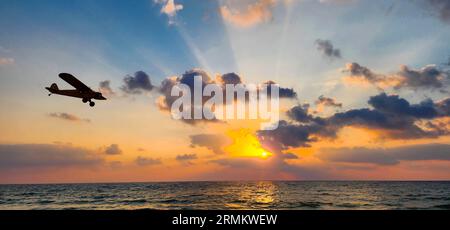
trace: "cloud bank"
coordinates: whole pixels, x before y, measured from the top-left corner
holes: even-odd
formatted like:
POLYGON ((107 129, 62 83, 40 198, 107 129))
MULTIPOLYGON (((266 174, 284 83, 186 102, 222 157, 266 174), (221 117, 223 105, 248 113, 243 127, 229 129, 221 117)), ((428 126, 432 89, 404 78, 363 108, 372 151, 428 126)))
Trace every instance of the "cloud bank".
POLYGON ((162 164, 162 163, 161 159, 151 158, 140 156, 138 156, 135 160, 136 165, 141 166, 146 166, 157 165, 162 164))
POLYGON ((437 160, 450 161, 450 145, 444 144, 426 144, 424 145, 413 145, 391 148, 377 148, 373 149, 361 147, 357 148, 335 148, 321 149, 319 153, 315 155, 322 160, 330 162, 353 163, 368 163, 378 165, 396 165, 403 161, 418 161, 437 160))
POLYGON ((49 116, 50 117, 62 120, 73 122, 85 122, 89 123, 92 121, 89 119, 83 119, 78 117, 78 116, 71 114, 63 112, 61 113, 50 113, 49 116))
POLYGON ((290 109, 287 114, 290 119, 289 121, 281 120, 278 129, 268 131, 260 130, 258 134, 262 143, 266 142, 270 146, 274 146, 283 149, 287 149, 293 147, 309 147, 311 143, 316 142, 320 139, 335 139, 339 130, 345 127, 356 127, 370 129, 379 132, 381 137, 387 139, 409 139, 432 138, 448 135, 450 132, 448 125, 439 121, 439 119, 450 117, 450 98, 435 102, 429 99, 416 104, 411 104, 406 100, 396 95, 387 95, 385 92, 370 98, 368 103, 372 108, 353 109, 343 112, 339 112, 327 117, 321 117, 315 116, 310 113, 308 104, 298 105, 290 109))
POLYGON ((216 134, 199 134, 195 135, 191 135, 190 138, 191 147, 193 148, 198 147, 204 147, 212 151, 213 153, 218 154, 224 154, 223 147, 227 146, 228 145, 232 143, 231 139, 224 135, 216 134))
POLYGON ((100 155, 92 151, 86 149, 67 145, 45 144, 24 144, 8 145, 2 144, 0 147, 0 170, 30 168, 52 168, 75 167, 95 167, 101 165, 104 161, 100 156, 100 155))
POLYGON ((401 66, 399 71, 393 74, 388 75, 380 74, 374 72, 368 68, 357 63, 347 63, 343 72, 349 74, 347 80, 351 81, 353 80, 361 82, 366 82, 374 85, 381 89, 392 87, 397 90, 405 88, 415 90, 423 89, 440 90, 445 90, 449 85, 449 72, 440 68, 435 65, 428 65, 419 69, 412 69, 404 65, 401 66))

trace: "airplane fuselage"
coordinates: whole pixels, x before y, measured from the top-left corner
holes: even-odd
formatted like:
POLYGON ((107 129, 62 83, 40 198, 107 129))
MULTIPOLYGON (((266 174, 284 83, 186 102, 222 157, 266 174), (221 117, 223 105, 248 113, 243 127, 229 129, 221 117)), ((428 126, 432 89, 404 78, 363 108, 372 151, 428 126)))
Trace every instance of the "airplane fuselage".
POLYGON ((49 87, 45 88, 51 92, 49 93, 73 97, 80 98, 88 100, 92 99, 101 100, 106 100, 106 98, 105 98, 97 92, 91 91, 93 92, 84 92, 77 90, 65 90, 53 89, 49 87))

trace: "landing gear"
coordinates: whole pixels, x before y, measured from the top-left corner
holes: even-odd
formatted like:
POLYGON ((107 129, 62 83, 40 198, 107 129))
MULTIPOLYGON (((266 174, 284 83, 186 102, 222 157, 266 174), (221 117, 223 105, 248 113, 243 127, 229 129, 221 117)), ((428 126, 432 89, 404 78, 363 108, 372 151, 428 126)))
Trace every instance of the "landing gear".
POLYGON ((82 102, 85 103, 89 102, 89 104, 91 107, 95 106, 95 102, 92 102, 91 99, 85 98, 84 99, 83 97, 82 102))

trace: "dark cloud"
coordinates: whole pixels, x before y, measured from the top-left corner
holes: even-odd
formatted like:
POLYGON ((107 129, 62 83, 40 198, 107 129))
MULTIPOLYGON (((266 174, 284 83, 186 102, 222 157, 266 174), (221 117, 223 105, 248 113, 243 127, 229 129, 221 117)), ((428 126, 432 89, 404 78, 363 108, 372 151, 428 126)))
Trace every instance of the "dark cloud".
POLYGON ((432 8, 436 13, 437 15, 443 22, 450 23, 450 1, 446 0, 425 0, 432 8))
MULTIPOLYGON (((217 84, 223 86, 223 91, 225 89, 224 84, 231 84, 235 85, 239 84, 243 84, 242 78, 235 73, 229 73, 217 76, 216 80, 212 80, 208 73, 200 69, 193 69, 188 71, 187 71, 180 77, 174 77, 166 78, 162 83, 159 91, 163 96, 160 104, 160 108, 166 109, 170 109, 172 104, 178 97, 174 97, 170 95, 172 88, 176 85, 181 83, 188 85, 191 90, 191 93, 193 93, 194 88, 195 76, 201 76, 202 90, 206 84, 217 84)), ((296 98, 297 94, 292 88, 287 88, 279 87, 279 98, 296 98)), ((268 85, 276 84, 274 81, 268 81, 264 83, 268 85)), ((204 97, 203 101, 209 100, 209 97, 204 97)), ((268 90, 268 94, 270 95, 270 90, 268 90)), ((225 96, 225 91, 223 93, 225 96)))
POLYGON ((217 82, 221 84, 231 84, 235 85, 237 84, 241 84, 243 83, 241 77, 235 73, 227 73, 217 77, 217 82))
MULTIPOLYGON (((200 109, 194 107, 194 84, 198 75, 201 81, 201 86, 203 90, 206 84, 213 83, 208 73, 200 69, 193 69, 188 71, 187 71, 180 77, 170 77, 165 79, 161 84, 159 91, 162 95, 158 101, 158 106, 161 110, 166 111, 170 111, 173 103, 180 97, 178 96, 172 96, 171 93, 173 87, 179 84, 184 84, 188 86, 190 90, 191 94, 191 108, 182 108, 184 109, 191 110, 191 117, 193 117, 195 109, 200 109)), ((182 119, 182 121, 188 124, 194 125, 200 122, 216 122, 216 119, 182 119)), ((210 97, 202 97, 202 104, 206 102, 210 97)))
POLYGON ((402 77, 403 77, 403 81, 396 87, 399 88, 406 87, 411 88, 416 90, 420 88, 441 89, 441 92, 446 92, 446 88, 450 85, 448 80, 450 80, 448 71, 440 68, 435 65, 429 65, 418 70, 411 69, 406 66, 402 66, 401 71, 397 74, 402 77))
POLYGON ((345 69, 342 71, 351 75, 349 76, 357 79, 364 80, 368 82, 376 85, 385 83, 389 84, 389 80, 386 76, 375 73, 371 70, 368 68, 357 63, 353 62, 354 63, 347 63, 345 69))
POLYGON ((285 159, 298 159, 300 158, 296 155, 292 153, 284 153, 286 154, 282 154, 282 158, 285 159))
POLYGON ((397 123, 403 121, 392 121, 387 118, 381 111, 373 110, 366 108, 362 109, 355 109, 349 110, 345 112, 335 114, 327 120, 334 124, 339 124, 342 126, 352 126, 350 125, 364 126, 376 128, 376 127, 381 128, 388 128, 399 127, 404 126, 397 123))
POLYGON ((219 154, 223 154, 223 147, 224 147, 232 143, 231 139, 224 135, 208 134, 200 134, 196 135, 191 135, 190 137, 191 147, 205 147, 210 150, 214 153, 219 154))
POLYGON ((109 155, 118 155, 122 153, 122 151, 117 144, 111 144, 111 145, 105 148, 104 152, 109 155))
POLYGON ((173 87, 179 83, 179 81, 178 77, 171 77, 163 80, 159 89, 159 93, 163 95, 158 99, 158 106, 161 110, 165 110, 170 111, 171 107, 173 103, 178 97, 171 96, 171 91, 173 87))
MULTIPOLYGON (((236 168, 253 168, 258 165, 250 160, 252 159, 244 159, 234 158, 236 159, 228 158, 223 158, 225 159, 220 159, 212 160, 211 162, 222 166, 236 168)), ((255 161, 263 161, 261 160, 255 159, 257 160, 252 160, 255 161)))
POLYGON ((325 97, 322 95, 316 100, 315 104, 318 105, 333 107, 337 107, 340 108, 342 107, 342 103, 340 103, 336 102, 336 100, 332 98, 325 97))
POLYGON ((197 155, 195 154, 183 154, 181 155, 177 155, 175 159, 183 164, 187 166, 192 165, 193 165, 192 161, 198 159, 197 155))
POLYGON ((292 123, 287 121, 281 120, 277 129, 273 130, 262 130, 258 131, 258 135, 262 144, 268 148, 277 148, 286 149, 292 147, 310 147, 310 143, 314 142, 318 140, 314 135, 321 132, 322 129, 326 128, 326 126, 323 126, 316 123, 304 124, 300 124, 292 123))
POLYGON ((446 98, 446 99, 440 101, 435 104, 436 109, 440 117, 441 116, 450 116, 450 98, 446 98))
POLYGON ((98 166, 105 161, 99 155, 92 151, 82 148, 75 147, 67 145, 51 144, 28 144, 6 145, 0 145, 0 170, 26 168, 71 167, 93 167, 98 166))
POLYGON ((312 115, 309 110, 309 104, 304 104, 295 106, 288 110, 287 114, 291 121, 286 121, 282 120, 279 122, 279 126, 276 130, 260 131, 258 134, 264 143, 270 142, 269 146, 275 146, 279 145, 279 148, 284 149, 291 147, 309 147, 311 143, 317 141, 317 135, 329 138, 334 138, 337 132, 335 127, 329 124, 327 119, 312 115))
POLYGON ((200 76, 201 78, 202 86, 204 87, 205 85, 213 82, 211 79, 211 78, 207 72, 203 70, 199 69, 193 69, 185 72, 179 79, 179 83, 185 84, 189 86, 192 89, 190 90, 194 89, 194 87, 195 77, 200 76))
POLYGON ((362 66, 357 63, 348 63, 344 71, 345 73, 349 73, 351 78, 368 82, 376 86, 381 89, 389 87, 392 87, 397 90, 407 88, 415 90, 422 89, 439 89, 445 92, 445 88, 449 86, 449 72, 434 65, 429 65, 419 69, 412 69, 404 65, 402 65, 397 73, 389 75, 384 75, 375 73, 367 67, 362 66))
POLYGON ((127 75, 123 80, 125 84, 121 87, 122 91, 123 91, 128 94, 140 94, 143 92, 148 92, 152 90, 154 88, 149 77, 146 73, 142 71, 139 71, 134 74, 134 76, 127 75))
POLYGON ((92 122, 88 119, 83 119, 78 117, 78 116, 71 114, 63 112, 61 113, 50 113, 49 115, 50 117, 59 119, 67 121, 76 122, 88 122, 86 123, 92 122))
POLYGON ((290 153, 283 154, 282 152, 270 150, 273 154, 270 158, 264 159, 260 159, 254 158, 250 159, 246 158, 228 158, 218 159, 210 161, 212 163, 223 166, 216 171, 215 175, 207 175, 210 177, 221 178, 222 180, 227 179, 225 180, 231 179, 232 180, 237 178, 247 180, 259 180, 262 178, 269 180, 274 179, 285 178, 288 174, 290 179, 317 179, 334 178, 327 168, 322 166, 321 167, 301 166, 289 163, 285 160, 295 159, 299 158, 295 155, 290 153))
POLYGON ((315 155, 322 160, 330 162, 353 163, 369 163, 381 165, 394 165, 399 163, 398 160, 386 154, 384 149, 378 149, 356 148, 342 148, 338 149, 321 149, 319 153, 315 155))
POLYGON ((450 116, 450 99, 446 99, 435 103, 429 99, 417 104, 412 104, 396 95, 388 95, 382 92, 381 94, 371 97, 368 102, 373 108, 354 109, 343 112, 336 113, 328 117, 318 117, 309 113, 309 106, 306 104, 293 107, 287 113, 290 121, 281 120, 278 129, 274 130, 260 130, 258 133, 261 142, 268 146, 276 147, 282 149, 287 149, 291 147, 308 147, 312 143, 322 138, 333 139, 337 137, 337 132, 341 129, 349 126, 366 128, 382 132, 382 138, 401 139, 435 138, 450 134, 448 125, 439 123, 436 119, 447 118, 450 116))
POLYGON ((432 100, 425 100, 418 104, 412 105, 405 99, 401 98, 397 95, 387 95, 386 93, 382 93, 378 95, 371 97, 368 102, 374 109, 383 113, 393 114, 401 116, 410 116, 415 118, 419 118, 430 119, 435 118, 438 114, 438 113, 432 100))
POLYGON ((297 93, 292 89, 294 88, 281 88, 280 86, 279 91, 279 97, 282 98, 295 98, 297 97, 297 93))
POLYGON ((151 158, 139 156, 135 159, 135 163, 139 166, 144 166, 157 165, 162 164, 162 161, 159 159, 155 158, 151 158))
POLYGON ((405 88, 403 87, 414 89, 424 88, 435 89, 440 89, 444 87, 444 85, 448 79, 448 72, 440 69, 434 65, 429 65, 422 68, 418 70, 411 69, 403 65, 397 75, 399 79, 399 83, 395 87, 396 89, 405 88))
POLYGON ((424 145, 415 145, 391 148, 378 148, 374 149, 366 148, 336 148, 322 149, 316 156, 325 161, 349 163, 368 163, 380 165, 394 165, 398 164, 402 161, 411 161, 434 160, 441 160, 450 161, 450 145, 442 144, 428 144, 424 145))
MULTIPOLYGON (((279 87, 279 98, 284 98, 293 99, 297 98, 297 93, 292 89, 294 88, 287 88, 279 87)), ((277 84, 276 82, 272 81, 268 81, 264 83, 267 84, 269 86, 273 84, 277 84)), ((268 88, 267 91, 268 96, 270 97, 271 95, 271 88, 268 88)))
POLYGON ((106 81, 101 81, 99 84, 99 90, 103 95, 108 96, 114 96, 115 94, 115 93, 111 87, 110 85, 110 81, 108 80, 104 80, 106 81))
POLYGON ((340 113, 336 113, 331 117, 327 119, 327 122, 337 127, 354 126, 364 127, 384 131, 385 138, 402 139, 431 138, 435 138, 443 135, 447 135, 450 132, 444 127, 434 127, 430 125, 424 127, 419 124, 422 121, 431 121, 434 119, 449 116, 443 112, 438 112, 439 105, 428 99, 418 104, 411 104, 404 99, 400 98, 396 95, 387 95, 381 92, 381 94, 370 98, 368 103, 372 105, 373 109, 355 109, 340 113))
POLYGON ((335 48, 334 47, 330 40, 325 40, 317 39, 315 42, 318 51, 319 51, 325 56, 331 58, 341 58, 341 53, 339 49, 335 48))
POLYGON ((177 161, 188 161, 197 159, 197 155, 195 154, 184 154, 180 155, 177 155, 176 158, 177 161))
MULTIPOLYGON (((170 77, 163 80, 159 89, 159 92, 162 96, 158 100, 158 106, 161 110, 166 111, 170 111, 173 103, 180 97, 178 96, 171 96, 171 91, 173 87, 179 84, 184 84, 188 86, 191 92, 191 100, 193 106, 194 101, 194 87, 195 77, 199 76, 201 81, 202 89, 208 84, 216 84, 221 87, 222 91, 223 102, 226 103, 226 97, 225 84, 231 84, 235 85, 240 84, 244 84, 241 77, 235 73, 229 73, 217 76, 215 80, 212 79, 207 72, 201 69, 193 69, 187 71, 179 77, 170 77)), ((279 87, 279 98, 285 98, 294 99, 297 95, 295 91, 291 88, 285 88, 279 87)), ((211 122, 217 122, 217 119, 203 119, 199 120, 191 119, 183 119, 183 121, 189 124, 196 124, 199 122, 203 122, 207 121, 211 122)), ((202 96, 202 103, 204 103, 212 97, 202 96)), ((272 81, 268 81, 264 83, 268 85, 277 84, 272 81)), ((191 117, 193 117, 195 107, 191 106, 191 117)), ((271 95, 270 86, 267 92, 269 97, 271 95)), ((246 101, 248 98, 248 93, 246 93, 246 101)), ((235 96, 236 99, 236 93, 235 96)))
POLYGON ((308 104, 301 104, 303 105, 298 105, 293 107, 289 110, 287 112, 288 117, 289 117, 293 120, 298 121, 302 123, 307 123, 315 120, 314 116, 309 113, 310 105, 308 104))
POLYGON ((374 80, 378 79, 378 75, 374 73, 368 68, 357 63, 353 62, 354 63, 347 63, 344 72, 348 72, 349 73, 353 76, 362 76, 369 80, 370 82, 373 78, 374 80))

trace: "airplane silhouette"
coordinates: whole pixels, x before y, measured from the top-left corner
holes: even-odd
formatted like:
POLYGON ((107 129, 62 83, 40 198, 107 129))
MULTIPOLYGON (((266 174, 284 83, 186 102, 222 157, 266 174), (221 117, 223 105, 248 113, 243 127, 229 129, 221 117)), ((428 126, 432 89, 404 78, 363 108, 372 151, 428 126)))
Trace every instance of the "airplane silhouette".
POLYGON ((59 77, 71 85, 76 89, 72 90, 60 90, 55 82, 50 87, 46 87, 46 89, 50 92, 49 96, 52 94, 56 94, 66 96, 74 97, 78 98, 82 98, 83 103, 87 103, 88 102, 91 107, 95 106, 95 102, 91 101, 92 99, 101 100, 106 100, 106 99, 100 92, 96 92, 92 90, 75 77, 72 75, 68 73, 61 73, 60 72, 59 77))

